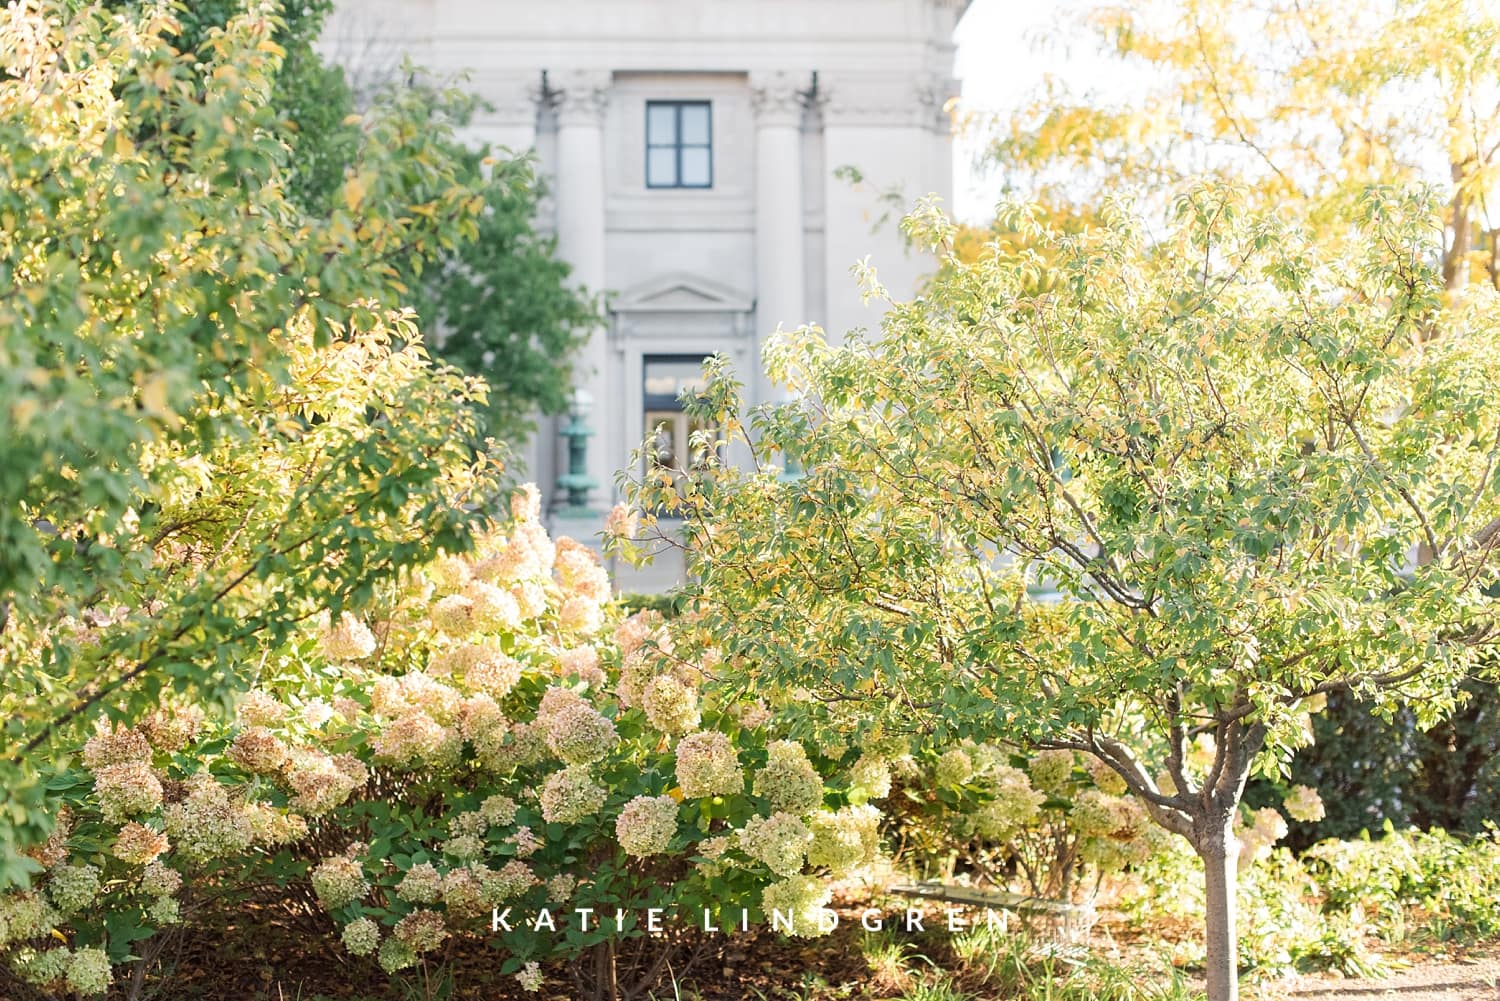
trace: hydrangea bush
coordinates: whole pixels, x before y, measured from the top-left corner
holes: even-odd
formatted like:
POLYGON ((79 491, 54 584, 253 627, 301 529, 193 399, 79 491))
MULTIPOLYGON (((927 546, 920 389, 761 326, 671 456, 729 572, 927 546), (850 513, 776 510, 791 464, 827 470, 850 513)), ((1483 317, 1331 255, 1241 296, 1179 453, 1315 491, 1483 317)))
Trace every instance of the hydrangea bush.
POLYGON ((905 762, 899 821, 906 839, 931 866, 946 870, 959 866, 999 886, 1015 885, 1031 895, 1081 904, 1091 903, 1105 875, 1149 862, 1166 840, 1112 771, 1068 750, 1044 750, 1027 758, 993 744, 968 741, 905 762))
POLYGON ((611 581, 593 550, 542 528, 535 488, 525 488, 471 556, 441 558, 393 586, 365 616, 309 616, 306 635, 267 654, 257 684, 223 718, 194 705, 166 705, 134 725, 101 728, 53 786, 67 814, 37 858, 47 872, 31 889, 0 898, 0 941, 15 972, 34 983, 97 994, 144 939, 157 939, 196 904, 191 888, 216 875, 220 884, 268 876, 322 908, 349 954, 369 957, 389 974, 438 961, 450 939, 484 939, 507 954, 499 969, 536 988, 567 959, 579 988, 606 993, 625 971, 610 969, 621 939, 640 939, 647 924, 662 924, 645 964, 647 975, 694 930, 736 928, 779 911, 793 935, 820 934, 828 881, 875 859, 881 814, 869 803, 889 791, 889 777, 866 761, 836 790, 824 784, 835 763, 767 730, 768 712, 755 700, 711 694, 701 682, 717 664, 710 651, 680 657, 657 612, 620 618, 611 605, 611 581))

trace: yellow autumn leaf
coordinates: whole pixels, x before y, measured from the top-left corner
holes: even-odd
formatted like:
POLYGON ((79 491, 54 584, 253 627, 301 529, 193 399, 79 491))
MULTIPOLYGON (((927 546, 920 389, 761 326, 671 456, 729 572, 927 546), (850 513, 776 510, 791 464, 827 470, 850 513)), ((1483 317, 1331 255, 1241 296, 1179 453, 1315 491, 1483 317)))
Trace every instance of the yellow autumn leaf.
POLYGON ((343 187, 343 201, 350 212, 356 211, 363 200, 366 193, 366 183, 362 175, 353 175, 347 179, 343 187))

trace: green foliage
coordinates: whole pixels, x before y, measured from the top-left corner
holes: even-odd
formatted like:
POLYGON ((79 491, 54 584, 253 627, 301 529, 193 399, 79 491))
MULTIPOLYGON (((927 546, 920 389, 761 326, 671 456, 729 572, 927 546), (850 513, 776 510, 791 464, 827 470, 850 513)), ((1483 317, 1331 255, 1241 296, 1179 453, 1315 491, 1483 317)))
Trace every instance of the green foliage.
POLYGON ((96 714, 137 717, 169 690, 222 699, 253 670, 245 649, 281 638, 308 609, 359 603, 378 582, 436 549, 465 547, 472 518, 458 503, 481 503, 494 486, 477 428, 472 410, 485 402, 483 387, 431 366, 408 316, 386 312, 402 291, 393 264, 475 235, 483 202, 447 155, 447 132, 392 105, 369 113, 337 205, 325 215, 307 216, 288 197, 289 157, 274 96, 284 61, 285 24, 272 5, 255 3, 186 23, 157 4, 116 12, 40 0, 8 7, 0 25, 0 139, 9 159, 0 180, 0 437, 0 654, 8 668, 0 705, 9 749, 0 767, 8 823, 0 826, 0 884, 15 883, 35 868, 17 850, 45 835, 49 822, 40 778, 96 714))

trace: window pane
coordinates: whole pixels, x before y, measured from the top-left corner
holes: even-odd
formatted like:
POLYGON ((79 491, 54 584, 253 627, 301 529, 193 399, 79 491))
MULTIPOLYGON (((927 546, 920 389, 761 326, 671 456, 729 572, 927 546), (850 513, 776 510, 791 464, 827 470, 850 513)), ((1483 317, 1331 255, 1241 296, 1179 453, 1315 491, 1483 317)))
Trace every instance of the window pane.
POLYGON ((686 145, 706 145, 710 144, 709 106, 704 103, 694 105, 684 105, 681 109, 681 142, 686 145))
POLYGON ((685 186, 708 186, 711 180, 710 165, 710 151, 706 148, 683 148, 682 153, 682 176, 679 182, 685 186))
POLYGON ((647 149, 647 184, 653 186, 674 186, 679 183, 676 174, 676 149, 670 147, 647 149))
POLYGON ((707 381, 703 371, 703 361, 695 359, 684 360, 672 359, 652 359, 645 362, 644 390, 647 395, 677 398, 686 389, 698 395, 706 391, 707 381))
POLYGON ((677 142, 675 122, 675 107, 670 105, 647 104, 647 142, 651 145, 672 145, 677 142))

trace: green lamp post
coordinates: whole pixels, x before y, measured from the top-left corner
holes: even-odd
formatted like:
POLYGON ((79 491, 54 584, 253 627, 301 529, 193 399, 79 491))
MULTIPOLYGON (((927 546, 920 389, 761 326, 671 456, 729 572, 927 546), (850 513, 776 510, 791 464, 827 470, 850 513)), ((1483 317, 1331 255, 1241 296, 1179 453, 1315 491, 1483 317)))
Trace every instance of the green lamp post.
POLYGON ((591 395, 581 387, 575 387, 569 401, 568 422, 558 433, 567 441, 568 469, 557 481, 558 490, 564 497, 563 505, 556 513, 563 517, 584 517, 592 513, 588 503, 589 494, 599 484, 587 474, 587 456, 588 440, 595 432, 587 422, 593 403, 591 395))

